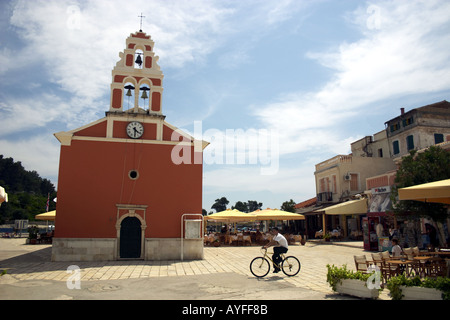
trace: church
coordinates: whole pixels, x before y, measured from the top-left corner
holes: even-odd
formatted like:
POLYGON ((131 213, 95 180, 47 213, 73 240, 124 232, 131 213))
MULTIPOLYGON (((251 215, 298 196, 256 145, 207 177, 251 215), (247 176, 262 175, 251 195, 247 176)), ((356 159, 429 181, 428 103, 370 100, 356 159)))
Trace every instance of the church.
POLYGON ((54 134, 61 144, 59 168, 57 213, 52 250, 52 261, 98 261, 128 259, 157 260, 203 259, 202 218, 202 200, 203 150, 209 143, 196 139, 165 121, 162 101, 164 76, 158 64, 159 57, 154 54, 154 42, 149 35, 140 30, 127 37, 125 49, 119 53, 120 59, 112 71, 110 106, 104 117, 74 130, 59 132, 54 134))

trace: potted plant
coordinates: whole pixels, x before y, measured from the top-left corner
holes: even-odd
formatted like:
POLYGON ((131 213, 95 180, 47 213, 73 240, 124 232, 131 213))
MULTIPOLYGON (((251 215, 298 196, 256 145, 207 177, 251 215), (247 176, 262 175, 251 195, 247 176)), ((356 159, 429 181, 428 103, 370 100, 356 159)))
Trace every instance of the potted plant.
POLYGON ((323 236, 323 239, 327 242, 329 242, 331 238, 331 234, 327 232, 327 234, 326 232, 323 236))
POLYGON ((411 278, 407 278, 404 274, 391 278, 387 283, 387 287, 393 300, 450 300, 450 278, 445 277, 429 278, 422 279, 418 276, 411 278))
POLYGON ((37 226, 32 226, 28 228, 28 234, 29 243, 32 244, 36 244, 37 240, 37 235, 38 237, 39 230, 37 226))
POLYGON ((219 247, 220 246, 220 242, 219 239, 215 239, 213 243, 214 248, 215 247, 219 247))
POLYGON ((380 289, 374 288, 370 288, 366 285, 371 282, 374 273, 368 274, 360 272, 355 272, 351 270, 348 270, 346 265, 339 267, 332 265, 331 267, 328 263, 327 267, 328 271, 327 276, 327 281, 331 287, 333 291, 337 292, 341 294, 345 294, 354 296, 362 298, 377 299, 379 295, 380 289))

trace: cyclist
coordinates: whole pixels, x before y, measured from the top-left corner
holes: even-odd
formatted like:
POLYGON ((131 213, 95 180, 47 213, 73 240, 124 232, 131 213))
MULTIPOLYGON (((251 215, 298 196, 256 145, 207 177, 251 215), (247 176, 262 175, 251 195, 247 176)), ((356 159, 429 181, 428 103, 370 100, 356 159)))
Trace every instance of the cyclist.
POLYGON ((272 257, 274 269, 273 273, 277 273, 281 270, 278 266, 281 262, 282 260, 280 254, 282 253, 286 253, 288 250, 288 243, 286 239, 283 235, 279 233, 279 231, 277 227, 275 227, 270 229, 270 233, 273 235, 273 239, 266 245, 262 247, 266 249, 272 246, 274 246, 274 253, 272 257))

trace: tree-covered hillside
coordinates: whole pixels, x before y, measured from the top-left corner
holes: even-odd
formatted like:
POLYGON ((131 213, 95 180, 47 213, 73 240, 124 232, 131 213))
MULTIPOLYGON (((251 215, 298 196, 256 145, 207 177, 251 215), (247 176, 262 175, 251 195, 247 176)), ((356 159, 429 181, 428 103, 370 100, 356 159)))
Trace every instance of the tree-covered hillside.
POLYGON ((56 205, 53 200, 56 196, 55 188, 50 180, 40 177, 36 171, 29 171, 25 170, 20 161, 14 162, 14 158, 5 158, 0 154, 0 184, 8 194, 8 202, 0 204, 0 223, 17 219, 25 219, 34 220, 35 215, 46 211, 46 206, 48 195, 50 199, 49 204, 49 211, 55 210, 56 205))

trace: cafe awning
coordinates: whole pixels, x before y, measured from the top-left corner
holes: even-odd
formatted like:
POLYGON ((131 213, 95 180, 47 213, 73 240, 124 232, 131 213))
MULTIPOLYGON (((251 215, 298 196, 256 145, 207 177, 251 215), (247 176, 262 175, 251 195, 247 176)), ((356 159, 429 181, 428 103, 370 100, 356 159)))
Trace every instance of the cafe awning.
POLYGON ((314 212, 320 213, 324 213, 327 215, 344 215, 363 214, 367 214, 367 199, 365 198, 356 200, 352 200, 344 202, 315 211, 314 212))
POLYGON ((266 220, 305 220, 305 216, 301 214, 293 213, 277 209, 268 209, 270 208, 262 210, 257 210, 250 213, 250 214, 255 216, 255 220, 261 221, 266 220))
POLYGON ((443 180, 422 184, 418 185, 399 189, 398 194, 400 200, 413 200, 427 202, 443 203, 450 204, 450 179, 445 179, 447 180, 443 180))
POLYGON ((56 217, 56 210, 52 210, 54 211, 51 211, 36 215, 35 217, 37 220, 41 220, 54 221, 56 217))

